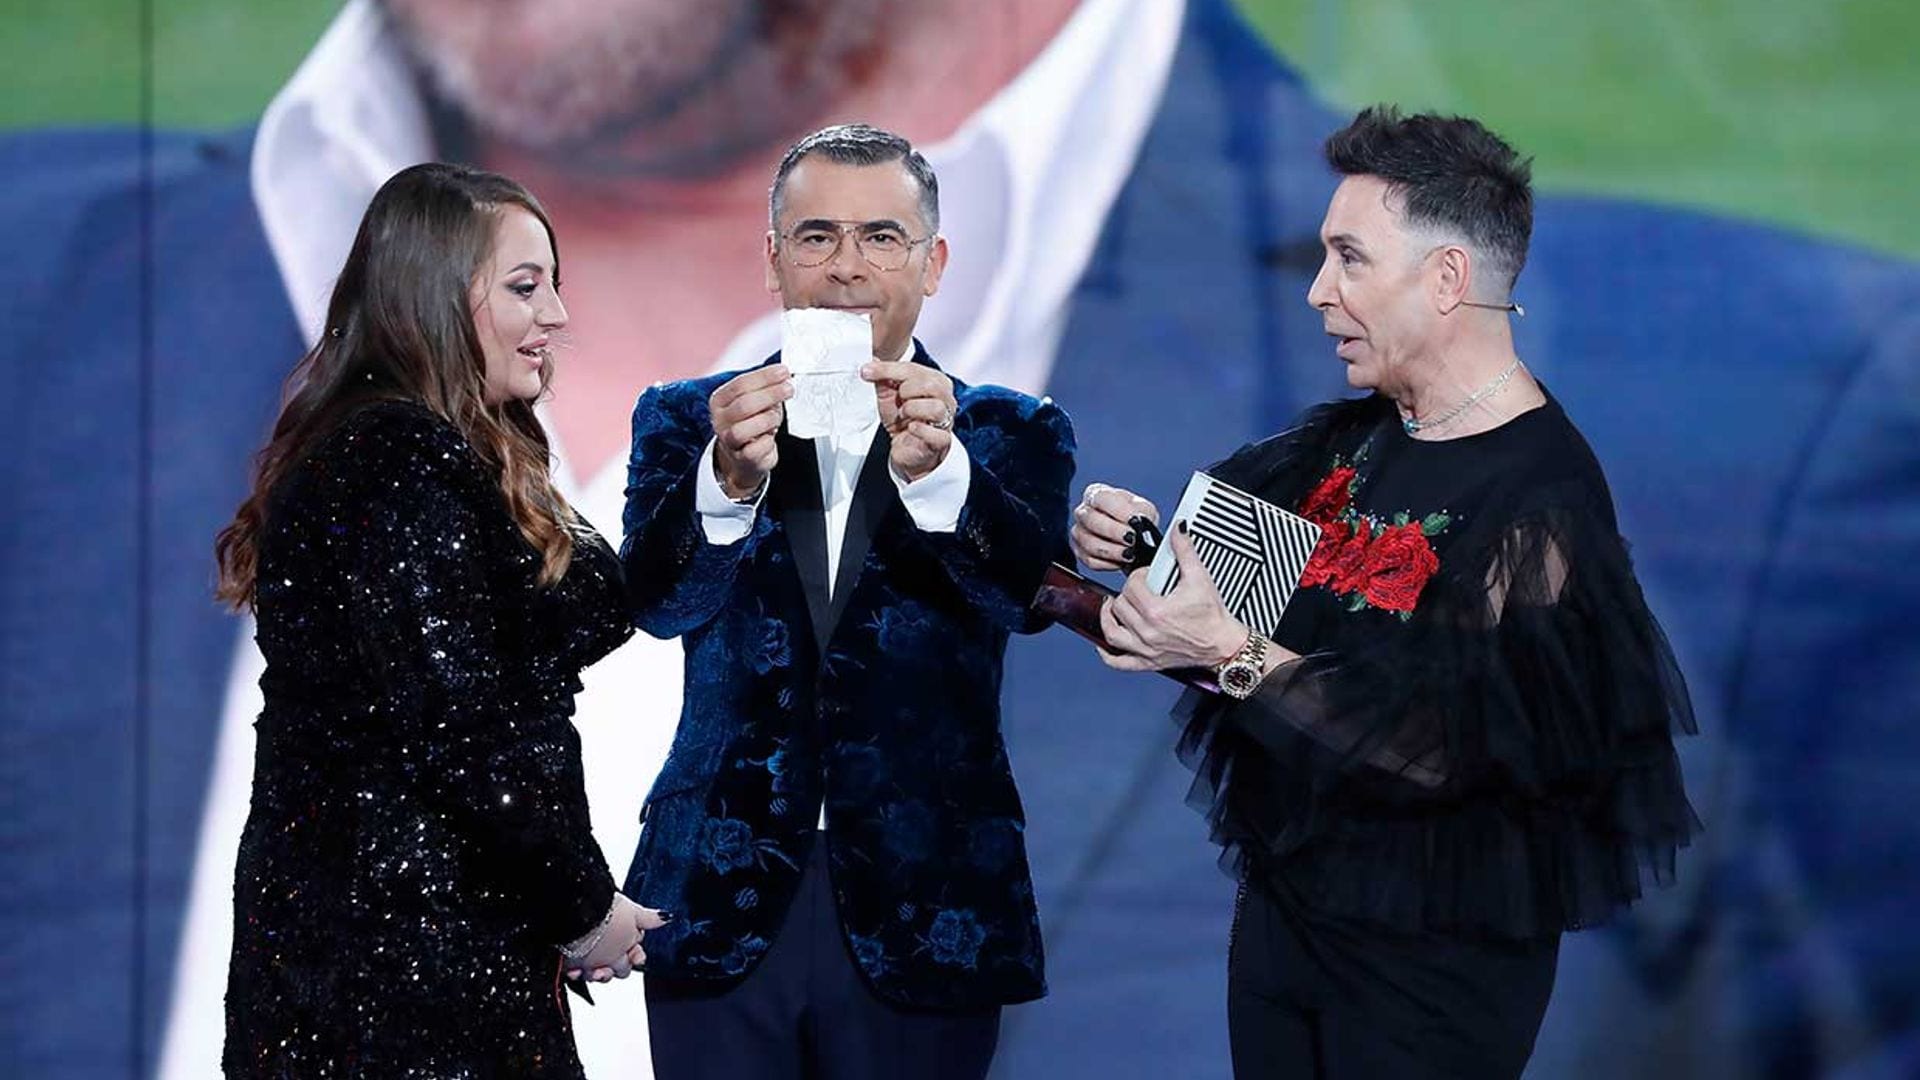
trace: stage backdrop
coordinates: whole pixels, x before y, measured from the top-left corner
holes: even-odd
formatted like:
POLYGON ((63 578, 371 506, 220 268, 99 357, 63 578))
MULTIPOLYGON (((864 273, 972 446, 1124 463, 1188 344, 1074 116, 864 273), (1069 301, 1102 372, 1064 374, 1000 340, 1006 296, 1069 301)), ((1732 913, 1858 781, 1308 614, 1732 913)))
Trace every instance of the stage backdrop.
MULTIPOLYGON (((1319 259, 1314 231, 1331 186, 1317 144, 1364 103, 1476 115, 1536 159, 1536 249, 1517 289, 1521 353, 1587 433, 1607 470, 1647 593, 1680 652, 1702 716, 1682 758, 1707 833, 1682 859, 1682 881, 1615 925, 1571 936, 1530 1076, 1551 1077, 1920 1076, 1920 631, 1920 205, 1920 68, 1911 61, 1920 9, 1892 0, 1755 4, 1334 0, 1112 0, 963 2, 966 73, 928 44, 945 7, 855 0, 584 0, 531 6, 524 25, 495 5, 453 0, 86 0, 11 12, 0 52, 0 237, 13 264, 0 300, 0 382, 11 405, 0 492, 0 1058, 14 1077, 203 1077, 217 1070, 234 845, 246 811, 258 663, 248 624, 213 608, 210 543, 238 499, 286 371, 307 343, 360 206, 392 169, 432 157, 479 159, 524 176, 555 205, 580 355, 633 352, 631 372, 556 383, 565 487, 600 529, 618 536, 620 424, 644 384, 756 358, 767 338, 756 221, 689 248, 675 243, 713 203, 657 197, 667 187, 753 201, 787 141, 824 121, 895 117, 870 91, 905 52, 938 89, 896 115, 942 170, 954 267, 923 323, 928 346, 960 375, 1052 394, 1075 418, 1081 475, 1173 500, 1184 473, 1278 428, 1343 382, 1303 294, 1319 259), (747 99, 701 117, 702 144, 649 111, 789 40, 797 18, 853 43, 794 109, 747 99), (577 76, 572 97, 499 74, 540 65, 577 76), (617 99, 588 124, 566 111, 599 94, 617 99), (705 274, 713 283, 682 304, 660 299, 705 274)), ((1012 643, 1005 718, 1048 944, 1051 996, 1008 1012, 997 1076, 1225 1078, 1224 958, 1230 898, 1172 755, 1168 686, 1111 674, 1060 632, 1012 643)), ((617 874, 625 870, 678 704, 677 645, 637 640, 590 677, 579 714, 597 833, 617 874)), ((590 1076, 649 1077, 640 987, 614 985, 576 1017, 590 1076)))

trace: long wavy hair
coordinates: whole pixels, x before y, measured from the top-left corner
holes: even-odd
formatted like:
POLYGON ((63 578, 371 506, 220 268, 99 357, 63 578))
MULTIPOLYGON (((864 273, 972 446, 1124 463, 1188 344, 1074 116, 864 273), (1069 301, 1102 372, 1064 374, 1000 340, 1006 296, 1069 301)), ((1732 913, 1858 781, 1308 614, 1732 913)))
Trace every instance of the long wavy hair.
MULTIPOLYGON (((357 407, 377 400, 417 401, 451 423, 496 474, 507 508, 527 542, 542 556, 541 585, 560 579, 570 563, 578 519, 551 482, 550 447, 530 401, 512 399, 494 406, 485 402, 485 360, 473 313, 473 287, 491 259, 497 221, 506 207, 518 207, 536 216, 554 241, 550 217, 529 191, 505 176, 459 165, 432 163, 409 167, 390 178, 371 200, 332 294, 320 341, 292 368, 270 439, 256 457, 251 492, 216 539, 217 598, 237 610, 250 609, 255 601, 259 547, 275 486, 357 407)), ((543 395, 551 375, 551 364, 541 366, 543 395)))

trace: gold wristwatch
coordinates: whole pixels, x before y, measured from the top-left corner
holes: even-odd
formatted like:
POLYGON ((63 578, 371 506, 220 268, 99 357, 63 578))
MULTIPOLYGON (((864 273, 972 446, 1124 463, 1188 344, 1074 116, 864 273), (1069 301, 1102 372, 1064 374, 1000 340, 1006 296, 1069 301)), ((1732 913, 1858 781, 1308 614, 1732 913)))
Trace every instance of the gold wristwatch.
POLYGON ((1216 680, 1222 692, 1236 699, 1243 700, 1251 696, 1264 678, 1264 660, 1269 644, 1268 639, 1256 631, 1250 630, 1245 644, 1232 656, 1216 669, 1216 680))

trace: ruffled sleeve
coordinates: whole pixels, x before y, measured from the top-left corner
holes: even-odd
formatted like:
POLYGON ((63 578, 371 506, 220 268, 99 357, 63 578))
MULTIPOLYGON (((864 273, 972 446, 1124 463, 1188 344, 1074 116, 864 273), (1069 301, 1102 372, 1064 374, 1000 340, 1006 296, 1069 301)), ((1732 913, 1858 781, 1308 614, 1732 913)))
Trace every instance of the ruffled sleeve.
MULTIPOLYGON (((1701 827, 1685 797, 1672 739, 1696 730, 1685 686, 1662 631, 1643 601, 1602 487, 1576 482, 1533 488, 1513 505, 1484 508, 1479 537, 1457 543, 1405 622, 1377 612, 1342 613, 1301 658, 1281 667, 1245 703, 1192 691, 1176 707, 1183 759, 1197 771, 1191 801, 1206 814, 1231 870, 1272 875, 1316 909, 1400 929, 1528 938, 1593 925, 1641 895, 1645 881, 1670 882, 1677 852, 1701 827)), ((1282 467, 1267 475, 1273 492, 1293 484, 1282 467)), ((1273 463, 1295 456, 1277 444, 1263 453, 1273 463)))

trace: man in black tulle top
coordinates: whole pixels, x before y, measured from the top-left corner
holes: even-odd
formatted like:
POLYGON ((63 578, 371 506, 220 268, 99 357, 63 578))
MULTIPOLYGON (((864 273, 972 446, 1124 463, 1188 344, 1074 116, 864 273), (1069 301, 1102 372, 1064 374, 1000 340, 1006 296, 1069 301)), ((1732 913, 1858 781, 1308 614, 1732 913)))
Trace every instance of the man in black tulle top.
MULTIPOLYGON (((1507 321, 1533 223, 1528 164, 1476 121, 1369 108, 1327 142, 1327 160, 1343 176, 1320 230, 1325 259, 1308 293, 1352 385, 1371 394, 1314 408, 1297 428, 1239 450, 1210 473, 1317 522, 1322 536, 1272 640, 1229 614, 1181 526, 1168 534, 1183 571, 1177 588, 1156 597, 1139 570, 1103 614, 1107 664, 1126 671, 1212 666, 1224 690, 1183 698, 1183 756, 1196 770, 1214 834, 1243 883, 1229 965, 1229 1015, 1235 1073, 1241 1077, 1520 1076, 1553 987, 1560 933, 1593 925, 1640 896, 1642 877, 1670 881, 1676 852, 1700 828, 1683 792, 1671 734, 1694 729, 1685 685, 1631 570, 1601 467, 1562 409, 1517 357, 1507 321)), ((1113 570, 1129 562, 1128 517, 1158 513, 1136 494, 1093 484, 1075 514, 1074 547, 1088 567, 1113 570)))

